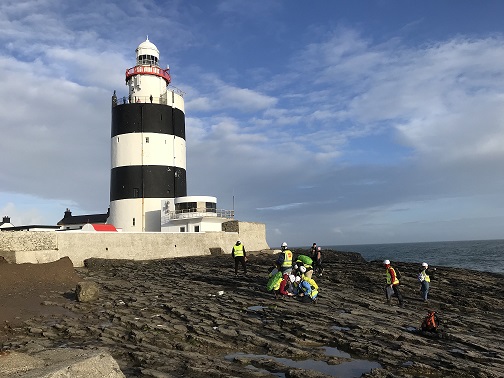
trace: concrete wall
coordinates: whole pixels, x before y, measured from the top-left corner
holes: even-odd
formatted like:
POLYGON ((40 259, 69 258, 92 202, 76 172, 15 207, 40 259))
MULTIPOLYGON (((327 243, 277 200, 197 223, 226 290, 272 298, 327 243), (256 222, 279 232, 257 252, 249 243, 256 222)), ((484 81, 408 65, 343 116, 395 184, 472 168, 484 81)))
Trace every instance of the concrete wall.
POLYGON ((231 221, 234 232, 180 233, 163 233, 93 232, 47 232, 25 231, 6 231, 0 232, 0 255, 12 263, 45 263, 55 261, 62 257, 68 256, 76 267, 82 266, 85 259, 92 257, 114 259, 126 259, 143 260, 176 257, 208 255, 215 253, 230 253, 233 245, 240 239, 248 251, 257 251, 269 249, 265 236, 265 224, 257 223, 231 221))

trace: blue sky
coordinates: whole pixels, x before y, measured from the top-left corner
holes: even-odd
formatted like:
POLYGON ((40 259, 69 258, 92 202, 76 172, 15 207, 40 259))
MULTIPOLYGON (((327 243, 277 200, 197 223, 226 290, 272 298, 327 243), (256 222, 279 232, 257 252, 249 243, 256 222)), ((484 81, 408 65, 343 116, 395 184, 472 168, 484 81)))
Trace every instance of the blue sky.
POLYGON ((127 94, 123 73, 135 64, 135 49, 147 37, 159 48, 161 66, 170 65, 173 85, 185 92, 188 194, 217 196, 219 209, 235 209, 237 220, 266 223, 268 244, 275 248, 285 241, 291 246, 381 243, 504 238, 504 212, 504 3, 500 1, 312 1, 227 0, 217 1, 131 1, 3 0, 0 4, 0 68, 3 75, 0 108, 0 148, 3 163, 0 173, 0 210, 15 224, 56 224, 67 207, 75 214, 104 213, 109 205, 110 144, 110 98, 115 89, 120 97, 127 94))

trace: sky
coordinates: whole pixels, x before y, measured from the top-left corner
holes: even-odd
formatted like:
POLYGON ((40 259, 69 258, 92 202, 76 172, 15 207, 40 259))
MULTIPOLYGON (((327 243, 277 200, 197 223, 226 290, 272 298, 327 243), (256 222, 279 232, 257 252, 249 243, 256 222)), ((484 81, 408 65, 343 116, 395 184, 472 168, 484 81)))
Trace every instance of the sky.
POLYGON ((0 68, 2 75, 0 98, 0 216, 10 216, 13 225, 42 224, 55 225, 68 207, 74 215, 105 213, 109 205, 111 97, 115 89, 119 97, 126 95, 125 70, 135 65, 135 48, 147 38, 159 48, 161 67, 170 66, 172 85, 185 93, 188 195, 216 196, 219 209, 234 209, 237 220, 266 223, 267 243, 273 248, 286 241, 290 246, 364 244, 504 238, 504 1, 433 0, 320 1, 282 0, 173 0, 87 0, 1 0, 0 5, 0 68))

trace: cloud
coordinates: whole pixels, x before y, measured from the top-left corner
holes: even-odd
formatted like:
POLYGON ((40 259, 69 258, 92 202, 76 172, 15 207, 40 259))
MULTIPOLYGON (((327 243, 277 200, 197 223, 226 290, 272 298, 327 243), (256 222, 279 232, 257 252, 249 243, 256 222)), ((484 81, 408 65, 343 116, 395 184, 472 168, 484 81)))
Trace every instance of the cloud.
POLYGON ((413 44, 392 34, 390 39, 374 37, 355 27, 333 27, 334 23, 289 26, 283 18, 268 17, 263 27, 255 23, 257 15, 277 14, 282 6, 222 1, 215 5, 174 3, 168 8, 157 2, 131 3, 91 1, 78 5, 48 1, 4 1, 0 6, 0 24, 2 28, 0 64, 4 77, 1 99, 5 111, 0 114, 0 147, 7 161, 0 175, 0 191, 13 214, 20 208, 19 201, 8 200, 12 193, 22 193, 34 203, 36 199, 56 205, 58 216, 70 204, 86 213, 107 211, 110 164, 110 101, 114 88, 120 97, 125 93, 124 70, 134 65, 134 49, 143 39, 145 30, 161 51, 163 63, 170 63, 174 85, 185 91, 188 185, 189 195, 217 195, 220 208, 235 206, 238 219, 266 222, 270 241, 276 245, 288 238, 291 245, 302 244, 304 239, 330 240, 333 234, 346 241, 395 240, 415 237, 414 227, 421 233, 439 235, 438 226, 449 224, 454 235, 460 235, 453 227, 473 221, 484 225, 483 210, 493 209, 487 217, 501 223, 498 213, 504 206, 497 198, 504 188, 496 174, 504 162, 503 84, 504 37, 500 34, 475 38, 460 36, 413 44))

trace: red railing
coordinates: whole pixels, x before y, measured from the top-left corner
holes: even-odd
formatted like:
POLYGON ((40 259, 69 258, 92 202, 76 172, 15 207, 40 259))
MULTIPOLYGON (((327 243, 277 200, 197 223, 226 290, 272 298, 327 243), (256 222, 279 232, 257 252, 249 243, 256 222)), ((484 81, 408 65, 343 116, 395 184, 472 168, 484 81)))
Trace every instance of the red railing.
POLYGON ((139 74, 145 74, 158 76, 163 78, 168 84, 172 81, 169 73, 169 69, 162 69, 156 66, 136 66, 126 70, 126 80, 128 80, 131 76, 139 74))

